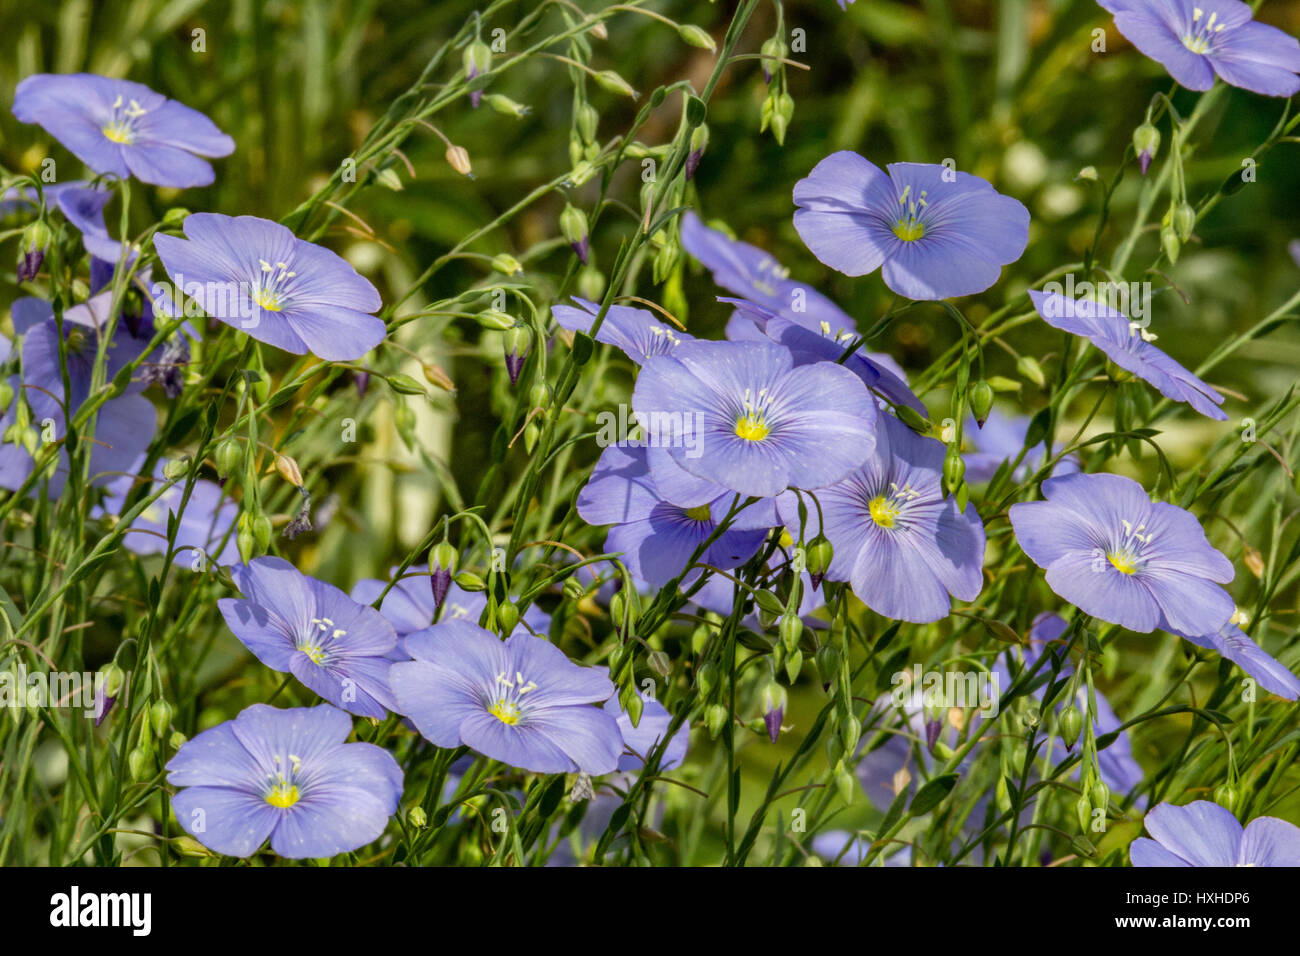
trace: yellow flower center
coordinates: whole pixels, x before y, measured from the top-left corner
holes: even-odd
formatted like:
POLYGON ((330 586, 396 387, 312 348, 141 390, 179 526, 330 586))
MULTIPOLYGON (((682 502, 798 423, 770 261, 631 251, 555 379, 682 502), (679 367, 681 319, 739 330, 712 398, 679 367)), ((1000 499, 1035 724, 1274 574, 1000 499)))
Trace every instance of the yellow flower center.
POLYGON ((111 141, 118 144, 129 144, 133 142, 134 136, 130 129, 123 124, 119 123, 113 123, 102 128, 102 132, 105 137, 111 141))
POLYGON ((265 797, 267 803, 279 808, 288 808, 299 802, 300 796, 298 787, 281 779, 265 797))
POLYGON ((1205 11, 1199 8, 1194 8, 1193 17, 1194 34, 1191 30, 1180 39, 1186 49, 1195 54, 1202 55, 1207 54, 1211 48, 1211 37, 1224 29, 1225 24, 1217 22, 1217 12, 1212 12, 1202 25, 1201 21, 1205 11))
POLYGON ((708 505, 703 505, 685 509, 685 515, 692 520, 700 522, 711 520, 711 511, 708 505))
POLYGON ((314 664, 321 665, 324 661, 324 653, 322 648, 317 645, 309 644, 299 648, 314 664))
POLYGON ((1125 552, 1110 552, 1107 556, 1110 563, 1117 570, 1126 575, 1132 575, 1138 570, 1134 559, 1132 555, 1125 552))
POLYGON ((519 720, 519 710, 516 705, 503 699, 499 700, 489 708, 489 712, 504 723, 512 726, 517 724, 519 720))
POLYGON ((925 227, 920 220, 921 213, 928 204, 926 197, 928 191, 922 190, 918 199, 914 201, 910 200, 911 188, 909 184, 899 198, 900 208, 900 218, 894 223, 892 230, 899 239, 910 242, 918 240, 925 235, 925 227))
POLYGON ((254 297, 258 305, 265 310, 279 312, 281 308, 279 301, 279 297, 270 291, 259 289, 254 297))
POLYGON ((897 503, 883 495, 878 495, 869 501, 868 505, 870 516, 877 525, 884 528, 892 528, 901 511, 897 503))
POLYGON ((744 440, 757 442, 765 439, 769 433, 769 428, 762 419, 752 415, 746 415, 738 420, 735 426, 735 434, 744 440))

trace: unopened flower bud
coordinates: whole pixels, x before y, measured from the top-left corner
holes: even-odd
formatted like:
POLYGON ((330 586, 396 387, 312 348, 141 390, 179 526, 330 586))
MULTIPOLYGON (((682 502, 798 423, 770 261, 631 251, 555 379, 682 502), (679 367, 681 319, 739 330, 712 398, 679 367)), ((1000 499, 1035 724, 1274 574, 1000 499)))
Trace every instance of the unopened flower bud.
POLYGON ((143 748, 135 747, 128 756, 128 766, 131 779, 137 782, 146 781, 152 774, 153 761, 152 755, 143 748))
POLYGON ((411 807, 407 813, 407 821, 414 829, 423 829, 427 824, 427 814, 421 806, 417 805, 411 807))
POLYGON ((173 708, 167 701, 159 699, 150 706, 149 719, 154 731, 160 738, 169 729, 173 713, 173 708))
POLYGON ((497 331, 504 331, 514 328, 516 324, 515 319, 508 314, 495 309, 487 309, 477 315, 477 321, 483 329, 497 331))
POLYGON ((586 596, 586 589, 580 580, 576 576, 572 576, 565 579, 562 588, 565 597, 575 602, 580 601, 586 596))
MULTIPOLYGON (((802 652, 798 648, 789 652, 784 661, 784 667, 788 682, 793 685, 797 680, 802 668, 803 658, 802 652)), ((776 650, 779 651, 783 649, 779 644, 776 650)))
POLYGON ((227 438, 219 442, 214 452, 214 457, 217 473, 220 477, 224 478, 242 470, 244 461, 243 448, 238 440, 231 438, 227 438))
POLYGON ((507 276, 512 276, 522 272, 523 268, 519 261, 513 256, 507 253, 500 253, 491 259, 491 264, 493 269, 507 276))
POLYGON ((792 653, 797 649, 804 630, 804 624, 797 615, 792 613, 787 613, 781 617, 778 628, 779 638, 786 651, 792 653))
POLYGON ((594 78, 597 84, 607 91, 635 99, 638 95, 635 89, 620 75, 616 72, 611 70, 604 70, 594 74, 594 78))
POLYGON ((1189 240, 1193 232, 1197 218, 1195 209, 1188 202, 1183 201, 1174 208, 1172 218, 1172 223, 1179 239, 1184 243, 1189 240))
POLYGON ((453 579, 459 587, 468 592, 479 592, 486 590, 486 585, 481 576, 471 571, 466 570, 455 574, 453 579))
POLYGON ((472 175, 472 168, 469 154, 465 148, 457 145, 449 146, 445 154, 446 160, 457 172, 467 176, 472 175))
POLYGON ((503 345, 505 361, 512 385, 516 383, 529 353, 532 341, 532 332, 529 327, 520 325, 510 329, 505 332, 503 339, 503 345))
POLYGON ((1082 715, 1078 707, 1072 704, 1062 710, 1058 718, 1058 730, 1061 738, 1068 750, 1072 750, 1080 735, 1083 721, 1082 715))
POLYGON ((978 427, 982 429, 991 411, 994 399, 994 392, 992 387, 986 380, 979 380, 970 387, 969 398, 970 406, 978 427))
POLYGON ((688 44, 695 47, 708 50, 712 52, 716 50, 716 44, 710 35, 702 28, 693 24, 682 24, 678 26, 677 31, 682 40, 688 44))
POLYGON ((1181 250, 1181 243, 1177 231, 1172 224, 1167 224, 1161 227, 1160 236, 1162 248, 1171 265, 1176 264, 1181 250))
POLYGON ((1022 376, 1041 388, 1045 385, 1046 379, 1040 364, 1033 358, 1022 354, 1017 361, 1017 370, 1022 376))
POLYGON ((277 452, 275 456, 275 467, 278 474, 287 482, 294 486, 299 488, 303 486, 303 478, 299 466, 294 458, 277 452))
POLYGON ((1230 784, 1225 783, 1216 788, 1213 792, 1213 801, 1230 812, 1233 812, 1237 801, 1237 793, 1235 788, 1230 784))
POLYGON ((764 42, 760 48, 761 62, 761 68, 765 82, 770 84, 774 76, 782 69, 783 65, 780 61, 785 59, 787 52, 787 47, 783 40, 780 36, 773 36, 764 42))
POLYGON ((519 614, 517 606, 510 602, 505 602, 498 605, 496 612, 496 620, 501 633, 508 636, 514 631, 519 619, 519 614))
POLYGON ((815 663, 824 690, 828 689, 838 673, 841 663, 840 653, 832 646, 828 644, 819 648, 815 656, 815 663))
POLYGON ((599 122, 599 112, 589 103, 583 102, 575 112, 575 126, 584 143, 591 143, 596 140, 599 122))
POLYGON ((449 589, 452 578, 456 571, 458 556, 456 549, 447 541, 443 541, 430 550, 431 589, 436 609, 440 608, 449 589))
POLYGON ((1158 129, 1150 123, 1144 123, 1133 132, 1133 144, 1138 160, 1142 175, 1146 175, 1150 162, 1160 147, 1161 135, 1158 129))
POLYGON ((787 695, 785 689, 773 679, 765 688, 763 694, 764 725, 771 741, 775 744, 780 733, 782 720, 787 702, 787 695))
POLYGON ((33 280, 38 274, 46 252, 51 242, 53 234, 48 225, 41 220, 37 220, 29 225, 23 232, 19 244, 19 251, 17 263, 17 279, 19 283, 33 280))
POLYGON ((949 494, 954 494, 964 480, 965 463, 955 442, 948 446, 944 462, 944 483, 949 494))
POLYGON ((586 265, 589 260, 589 241, 587 217, 581 210, 570 204, 566 204, 559 221, 561 232, 573 249, 582 264, 586 265))

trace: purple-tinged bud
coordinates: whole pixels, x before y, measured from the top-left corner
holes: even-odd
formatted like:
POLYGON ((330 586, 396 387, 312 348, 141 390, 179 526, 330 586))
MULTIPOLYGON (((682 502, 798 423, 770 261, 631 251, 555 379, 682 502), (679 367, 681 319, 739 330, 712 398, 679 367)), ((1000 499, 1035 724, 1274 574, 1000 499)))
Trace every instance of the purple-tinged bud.
MULTIPOLYGON (((491 51, 489 47, 477 38, 464 50, 463 61, 467 81, 472 80, 489 69, 491 61, 491 51)), ((478 109, 483 94, 481 90, 472 90, 469 94, 472 108, 478 109)))
POLYGON ((362 370, 354 373, 353 378, 356 389, 359 397, 364 397, 368 387, 370 379, 370 372, 362 370))
POLYGON ((786 690, 774 680, 771 680, 765 689, 763 694, 764 722, 767 732, 772 743, 776 742, 779 736, 787 700, 786 690))
POLYGON ((19 283, 35 279, 43 262, 45 251, 49 246, 53 236, 51 229, 43 222, 38 220, 30 224, 23 232, 19 245, 19 255, 17 263, 17 279, 19 283))
POLYGON ((929 750, 933 751, 938 740, 942 727, 942 723, 937 719, 931 718, 926 721, 925 728, 927 747, 929 750))
POLYGON ((1144 123, 1135 130, 1133 136, 1133 144, 1137 157, 1142 175, 1146 174, 1152 159, 1159 148, 1161 140, 1161 135, 1158 129, 1149 123, 1144 123))
POLYGON ((779 61, 785 58, 787 51, 786 45, 780 36, 773 36, 763 43, 760 49, 761 61, 761 67, 765 82, 770 84, 774 76, 783 66, 779 61))
POLYGON ((589 254, 589 246, 588 223, 585 215, 582 211, 570 204, 566 204, 559 221, 561 232, 574 250, 583 266, 588 264, 589 254))
POLYGON ((443 541, 432 549, 430 555, 431 587, 435 603, 435 607, 440 608, 447 594, 452 578, 456 571, 458 556, 455 548, 447 541, 443 541))
POLYGON ((970 406, 978 427, 981 429, 987 420, 991 411, 994 399, 993 387, 986 380, 979 380, 971 386, 969 396, 970 406))
POLYGON ((526 326, 517 326, 505 332, 503 346, 504 344, 505 361, 512 385, 516 384, 530 350, 531 344, 531 330, 526 326))
POLYGON ((833 546, 827 538, 819 534, 810 541, 805 548, 805 566, 810 576, 812 589, 816 591, 824 578, 833 558, 833 546))
POLYGON ((692 131, 688 156, 685 162, 685 178, 689 181, 695 174, 709 141, 709 132, 707 124, 701 124, 692 131))

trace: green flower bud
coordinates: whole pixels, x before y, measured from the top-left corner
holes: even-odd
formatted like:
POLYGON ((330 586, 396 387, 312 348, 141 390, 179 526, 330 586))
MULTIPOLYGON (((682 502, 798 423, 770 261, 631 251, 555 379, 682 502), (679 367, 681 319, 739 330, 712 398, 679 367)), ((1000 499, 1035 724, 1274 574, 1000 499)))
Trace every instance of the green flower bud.
POLYGON ((851 754, 855 752, 861 733, 861 721, 851 714, 841 719, 839 726, 839 734, 846 752, 851 754))
POLYGON ((804 625, 797 615, 788 613, 781 617, 778 628, 779 638, 786 651, 792 653, 796 651, 803 633, 804 625))
POLYGON ((477 316, 477 320, 481 327, 488 330, 505 331, 514 327, 517 323, 513 317, 503 312, 493 309, 489 309, 482 312, 477 316))
POLYGON ((590 301, 600 301, 604 294, 606 286, 606 280, 604 274, 593 266, 587 265, 580 270, 577 280, 577 286, 579 293, 590 301))
POLYGON ((711 738, 716 740, 730 718, 727 708, 720 704, 712 704, 705 710, 705 721, 711 738))
POLYGON ((173 708, 167 701, 159 699, 150 706, 149 719, 155 733, 161 738, 166 732, 170 726, 173 714, 173 708))
POLYGON ((125 681, 125 675, 122 669, 114 662, 110 662, 98 671, 103 683, 104 692, 107 697, 116 698, 120 693, 125 681))
POLYGON ((1233 812, 1237 801, 1237 793, 1235 788, 1230 784, 1225 783, 1216 788, 1213 792, 1213 801, 1230 812, 1233 812))
POLYGON ((1149 123, 1144 123, 1133 132, 1133 145, 1137 155, 1142 174, 1145 175, 1151 160, 1158 151, 1161 140, 1161 135, 1158 129, 1149 123))
POLYGON ((835 782, 838 794, 845 804, 852 803, 856 792, 856 778, 841 763, 835 774, 835 782))
POLYGON ((827 644, 819 648, 815 656, 815 663, 824 689, 827 689, 834 680, 839 671, 841 663, 841 657, 838 651, 831 645, 827 644))
POLYGON ((491 264, 493 269, 507 276, 512 276, 521 273, 523 270, 521 263, 513 256, 507 253, 500 253, 491 259, 491 264))
POLYGON ((932 423, 909 406, 899 405, 896 409, 899 419, 909 426, 912 430, 927 436, 933 429, 932 423))
POLYGON ((571 576, 565 579, 562 586, 563 592, 566 598, 576 602, 582 600, 586 594, 586 589, 580 580, 576 577, 571 576))
POLYGON ((695 682, 701 696, 707 698, 716 683, 718 668, 713 662, 707 661, 696 671, 695 682))
POLYGON ((495 93, 489 93, 484 95, 483 99, 495 112, 516 118, 522 118, 531 111, 530 107, 501 94, 495 93))
POLYGON ((1184 242, 1189 240, 1193 232, 1197 218, 1195 210, 1188 202, 1184 201, 1177 205, 1173 210, 1172 223, 1179 239, 1184 242))
POLYGON ((179 479, 187 474, 190 467, 190 463, 188 459, 168 459, 163 466, 162 472, 164 479, 169 480, 179 479))
POLYGON ((510 602, 498 604, 495 615, 499 631, 504 635, 510 635, 519 621, 519 614, 517 606, 510 602))
POLYGON ((636 99, 638 95, 635 89, 622 77, 617 72, 610 70, 604 70, 594 74, 593 78, 599 86, 610 92, 636 99))
POLYGON ((1090 802, 1094 808, 1100 809, 1104 812, 1107 808, 1110 794, 1108 788, 1104 782, 1098 780, 1089 788, 1089 794, 1090 802))
POLYGON ((168 745, 171 750, 179 750, 188 740, 187 736, 179 730, 172 732, 168 739, 168 745))
POLYGON ((1177 232, 1171 223, 1161 227, 1160 235, 1162 248, 1171 265, 1176 264, 1181 250, 1181 242, 1177 232))
POLYGON ((482 578, 477 574, 471 571, 466 570, 455 574, 454 579, 457 585, 467 592, 477 592, 486 590, 486 585, 482 578))
POLYGON ((492 55, 491 50, 482 40, 477 39, 466 47, 463 54, 463 64, 467 77, 471 78, 479 75, 490 69, 492 55))
POLYGON ((949 444, 944 461, 944 481, 949 494, 954 493, 963 482, 965 469, 965 463, 956 444, 949 444))
POLYGON ((678 26, 677 31, 682 40, 688 44, 695 47, 708 50, 712 52, 716 50, 716 44, 710 35, 701 27, 691 24, 682 24, 678 26))
POLYGON ((219 442, 214 452, 214 458, 218 475, 223 478, 242 472, 244 463, 243 447, 240 442, 232 438, 226 438, 219 442))
POLYGON ((421 806, 417 805, 411 807, 407 813, 407 821, 414 829, 423 829, 428 824, 427 814, 421 806))
POLYGON ((1075 803, 1076 817, 1078 823, 1081 831, 1088 832, 1091 822, 1091 815, 1092 807, 1089 798, 1087 794, 1081 794, 1075 803))
POLYGON ((181 207, 172 207, 167 210, 162 218, 162 224, 165 229, 175 229, 181 227, 190 214, 188 209, 181 207))
POLYGON ((0 414, 7 412, 9 407, 13 400, 14 396, 14 389, 6 378, 0 381, 0 414))
POLYGON ((802 652, 796 648, 787 654, 784 664, 788 682, 793 685, 797 680, 802 668, 803 658, 802 652))
POLYGON ((272 527, 270 519, 264 514, 259 514, 252 520, 252 530, 259 549, 264 553, 269 547, 272 531, 272 527))
POLYGON ((143 782, 152 776, 153 763, 152 754, 139 747, 131 751, 128 757, 128 766, 131 779, 137 782, 143 782))
POLYGON ((599 114, 595 108, 589 103, 584 102, 580 105, 575 114, 575 125, 584 142, 590 143, 596 140, 598 130, 599 114))
POLYGON ((805 568, 815 580, 819 580, 826 572, 833 558, 834 551, 831 542, 820 533, 805 546, 805 568))
POLYGON ((977 424, 981 428, 988 418, 994 401, 994 392, 992 387, 986 380, 979 380, 970 387, 969 394, 969 403, 977 424))
POLYGON ((1061 738, 1068 749, 1072 749, 1078 739, 1082 729, 1083 717, 1078 707, 1072 704, 1062 710, 1058 718, 1058 730, 1061 738))
POLYGON ((426 396, 427 392, 419 382, 409 375, 402 373, 395 373, 388 376, 386 380, 389 386, 396 392, 400 394, 426 396))

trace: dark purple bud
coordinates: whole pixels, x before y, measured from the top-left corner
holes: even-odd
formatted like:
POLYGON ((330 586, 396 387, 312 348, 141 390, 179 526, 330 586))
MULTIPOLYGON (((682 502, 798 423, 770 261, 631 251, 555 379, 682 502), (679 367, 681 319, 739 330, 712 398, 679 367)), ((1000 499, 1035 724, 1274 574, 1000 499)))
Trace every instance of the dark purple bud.
POLYGON ((505 362, 510 379, 512 385, 516 383, 526 360, 526 356, 514 355, 506 355, 505 362))
POLYGON ((1137 156, 1141 174, 1145 176, 1153 157, 1152 151, 1143 151, 1137 156))
POLYGON ((116 701, 117 697, 107 696, 101 688, 96 694, 95 699, 95 726, 99 727, 106 718, 116 701))
MULTIPOLYGON (((589 259, 589 238, 585 236, 578 242, 571 243, 571 246, 582 264, 587 266, 589 259)), ((688 161, 688 170, 689 168, 689 159, 688 161)))
POLYGON ((775 710, 767 712, 764 716, 765 725, 770 739, 772 743, 776 743, 778 739, 781 727, 783 716, 783 709, 779 708, 775 710))
POLYGON ((436 607, 440 608, 448 592, 452 578, 452 574, 450 569, 443 568, 432 571, 431 576, 431 587, 436 607))
POLYGON ((35 280, 44 259, 44 250, 34 249, 21 254, 17 266, 17 281, 20 283, 35 280))
POLYGON ((370 373, 366 371, 354 372, 354 384, 357 390, 359 397, 363 397, 366 392, 370 378, 370 373))
POLYGON ((694 150, 689 153, 685 163, 685 178, 689 181, 695 173, 701 160, 703 154, 703 150, 694 150))
POLYGON ((942 726, 940 721, 934 718, 927 720, 925 727, 927 746, 930 750, 933 750, 938 740, 942 726))

